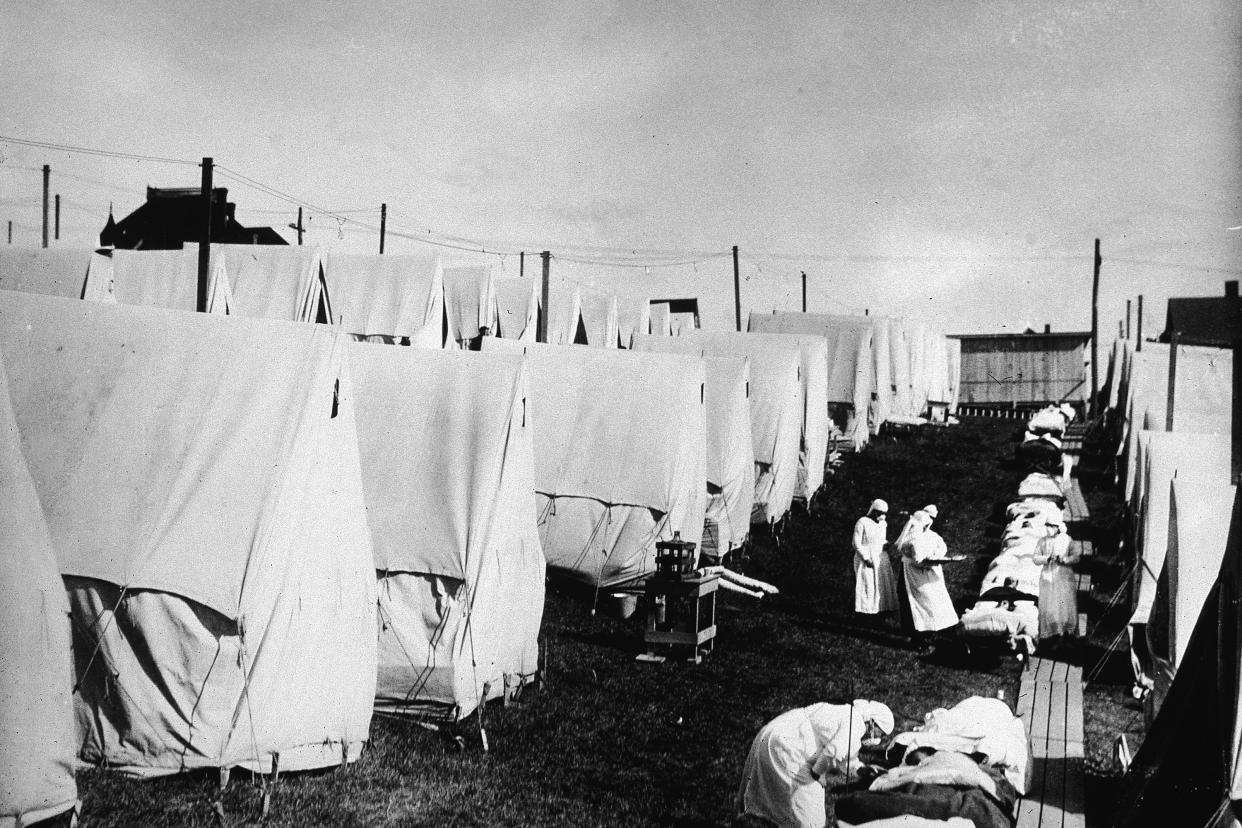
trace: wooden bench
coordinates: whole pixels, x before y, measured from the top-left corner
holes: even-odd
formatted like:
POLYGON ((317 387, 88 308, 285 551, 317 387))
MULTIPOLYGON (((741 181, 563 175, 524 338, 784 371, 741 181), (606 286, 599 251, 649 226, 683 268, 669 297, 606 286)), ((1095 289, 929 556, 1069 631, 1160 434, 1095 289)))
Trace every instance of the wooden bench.
POLYGON ((1030 660, 1021 682, 1016 711, 1026 729, 1032 752, 1031 779, 1028 792, 1019 804, 1017 828, 1084 828, 1084 740, 1081 668, 1037 657, 1030 660))

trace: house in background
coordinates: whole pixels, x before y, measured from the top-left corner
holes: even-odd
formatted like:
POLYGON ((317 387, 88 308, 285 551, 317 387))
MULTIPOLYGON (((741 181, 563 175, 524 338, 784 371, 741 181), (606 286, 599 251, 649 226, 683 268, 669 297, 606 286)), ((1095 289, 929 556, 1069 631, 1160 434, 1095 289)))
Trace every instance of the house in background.
POLYGON ((1168 300, 1165 331, 1159 337, 1159 342, 1170 343, 1174 332, 1178 333, 1180 344, 1225 347, 1232 347, 1238 332, 1239 315, 1242 311, 1242 305, 1239 301, 1238 281, 1226 281, 1224 287, 1224 294, 1220 296, 1172 298, 1168 300))
POLYGON ((1051 403, 1068 402, 1081 409, 1085 405, 1090 392, 1088 375, 1090 332, 1052 332, 1048 325, 1042 333, 1029 330, 1020 334, 962 334, 950 336, 961 341, 960 397, 959 408, 976 409, 1032 409, 1051 403))
MULTIPOLYGON (((147 202, 119 221, 114 221, 111 212, 100 236, 100 246, 122 249, 180 249, 187 243, 198 243, 202 224, 201 188, 163 188, 147 187, 147 202)), ((246 228, 235 220, 235 205, 227 200, 227 188, 214 188, 212 192, 211 242, 219 244, 289 244, 271 227, 246 228)))

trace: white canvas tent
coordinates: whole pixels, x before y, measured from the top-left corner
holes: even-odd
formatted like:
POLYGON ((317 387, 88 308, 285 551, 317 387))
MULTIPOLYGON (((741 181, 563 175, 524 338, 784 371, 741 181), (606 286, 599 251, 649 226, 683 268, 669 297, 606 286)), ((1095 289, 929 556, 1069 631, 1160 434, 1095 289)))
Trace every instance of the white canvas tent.
POLYGON ((576 288, 568 296, 568 303, 559 309, 559 313, 553 317, 550 338, 555 344, 581 344, 599 348, 617 348, 619 343, 619 313, 617 296, 597 291, 582 291, 576 288))
POLYGON ((1146 627, 1147 649, 1151 656, 1153 685, 1145 706, 1148 722, 1158 712, 1188 646, 1190 637, 1224 555, 1228 532, 1228 518, 1237 488, 1227 483, 1177 478, 1171 481, 1167 549, 1146 627))
POLYGON ((330 296, 334 323, 350 334, 386 342, 408 339, 416 346, 428 348, 443 347, 443 294, 442 273, 438 260, 420 256, 330 253, 324 260, 324 273, 330 296))
POLYGON ((43 513, 23 452, 9 393, 4 361, 0 356, 0 580, 5 588, 4 600, 0 602, 0 828, 14 828, 57 816, 75 807, 77 795, 74 773, 76 744, 71 693, 73 682, 68 605, 43 513))
POLYGON ((1178 432, 1143 431, 1139 433, 1144 447, 1142 451, 1142 484, 1137 490, 1141 499, 1135 508, 1139 526, 1136 554, 1141 563, 1135 571, 1135 604, 1130 624, 1147 623, 1156 589, 1156 580, 1164 564, 1169 537, 1170 503, 1169 496, 1170 484, 1174 479, 1213 483, 1223 486, 1228 483, 1231 461, 1229 436, 1178 432))
MULTIPOLYGON (((92 256, 88 275, 85 299, 194 312, 198 303, 198 257, 197 248, 170 250, 113 250, 110 257, 92 256)), ((207 308, 209 312, 223 313, 228 311, 230 304, 230 288, 226 276, 223 256, 216 255, 210 260, 207 293, 207 308)))
POLYGON ((494 280, 490 266, 469 266, 447 267, 443 268, 444 307, 447 319, 448 341, 457 343, 458 347, 467 348, 473 340, 492 331, 496 324, 497 307, 494 280))
POLYGON ((222 244, 212 246, 211 255, 213 260, 222 257, 229 288, 229 315, 274 320, 314 322, 329 322, 333 317, 330 298, 324 279, 321 252, 318 247, 222 244))
POLYGON ((955 337, 945 337, 946 350, 949 412, 956 415, 960 398, 961 382, 961 340, 955 337))
POLYGON ((797 344, 773 335, 744 334, 729 332, 702 332, 672 337, 654 335, 634 337, 634 350, 687 354, 702 356, 747 357, 751 364, 751 392, 750 396, 752 441, 756 465, 756 485, 751 522, 774 523, 784 517, 791 505, 798 482, 798 469, 804 405, 800 368, 802 356, 797 344))
POLYGON ((627 296, 617 295, 618 317, 618 332, 621 345, 626 348, 632 348, 633 338, 636 334, 647 334, 652 332, 651 317, 652 307, 649 300, 646 296, 627 296))
POLYGON ((397 712, 422 712, 430 706, 449 707, 454 718, 465 717, 483 702, 513 691, 536 673, 538 635, 543 609, 545 566, 537 529, 532 439, 524 367, 521 356, 388 347, 354 342, 349 351, 354 378, 363 484, 379 582, 379 662, 376 708, 397 712))
POLYGON ((541 300, 540 283, 534 279, 518 278, 496 278, 495 285, 497 312, 497 321, 495 334, 503 338, 532 342, 536 341, 541 300))
POLYGON ((890 349, 890 357, 892 392, 892 414, 901 417, 916 417, 922 412, 914 400, 911 369, 911 337, 907 320, 899 318, 888 318, 888 338, 890 349))
POLYGON ((88 268, 93 252, 90 248, 22 248, 7 246, 0 248, 0 289, 77 299, 82 298, 88 268))
POLYGON ((136 774, 155 775, 195 768, 239 766, 268 770, 277 753, 282 771, 327 766, 357 757, 368 734, 375 679, 375 577, 364 511, 344 335, 328 326, 219 319, 215 316, 5 293, 0 296, 0 343, 25 453, 46 517, 74 616, 78 694, 76 705, 82 759, 136 774))
POLYGON ((873 350, 874 323, 871 318, 788 312, 762 314, 751 312, 747 329, 753 332, 812 335, 822 337, 826 343, 826 403, 850 405, 853 413, 849 421, 839 424, 856 449, 861 449, 869 440, 870 435, 878 431, 878 406, 872 406, 873 393, 876 389, 876 358, 873 350))
POLYGON ((706 379, 706 430, 708 499, 704 535, 714 539, 717 555, 742 546, 748 536, 755 491, 755 467, 749 398, 750 376, 749 359, 744 357, 709 357, 705 359, 706 379))
POLYGON ((1149 826, 1236 826, 1242 802, 1242 717, 1238 706, 1242 698, 1242 501, 1235 496, 1230 527, 1221 565, 1202 608, 1167 696, 1125 778, 1111 818, 1119 828, 1145 828, 1149 826))
POLYGON ((661 336, 672 336, 671 309, 670 303, 665 302, 650 304, 650 334, 661 336))
MULTIPOLYGON (((1232 372, 1232 350, 1191 346, 1180 346, 1178 351, 1175 398, 1174 431, 1185 431, 1192 425, 1196 430, 1214 433, 1228 433, 1231 414, 1232 372)), ((1126 502, 1131 502, 1136 479, 1138 433, 1145 427, 1149 410, 1155 414, 1158 421, 1152 424, 1164 429, 1164 418, 1158 414, 1167 410, 1169 359, 1169 346, 1158 343, 1143 343, 1143 349, 1132 354, 1124 399, 1119 403, 1124 415, 1124 434, 1120 449, 1122 456, 1119 466, 1125 470, 1123 491, 1126 502)))
POLYGON ((654 570, 655 543, 679 533, 683 540, 700 543, 706 508, 706 438, 703 361, 699 358, 485 339, 483 349, 525 354, 530 392, 530 416, 534 426, 535 476, 541 541, 549 566, 596 587, 607 587, 641 578, 654 570))

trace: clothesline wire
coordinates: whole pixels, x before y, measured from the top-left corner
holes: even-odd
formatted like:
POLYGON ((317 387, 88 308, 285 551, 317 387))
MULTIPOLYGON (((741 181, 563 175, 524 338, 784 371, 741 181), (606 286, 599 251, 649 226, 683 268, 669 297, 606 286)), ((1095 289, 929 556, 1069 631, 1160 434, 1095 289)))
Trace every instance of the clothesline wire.
POLYGON ((124 159, 191 166, 198 166, 200 162, 186 159, 179 159, 134 153, 121 152, 60 143, 40 141, 10 136, 0 135, 0 141, 26 146, 36 147, 69 153, 78 153, 124 159))
MULTIPOLYGON (((845 263, 961 263, 995 261, 1012 262, 1079 262, 1090 259, 1090 254, 1030 255, 1004 254, 983 254, 976 256, 943 256, 749 251, 744 254, 749 260, 834 262, 845 263)), ((689 266, 725 256, 729 252, 687 251, 646 251, 654 261, 602 260, 583 258, 589 254, 556 256, 563 261, 603 267, 648 268, 689 266), (664 254, 679 261, 664 261, 664 254)), ((372 213, 377 208, 359 208, 355 210, 329 210, 219 164, 213 168, 226 177, 284 201, 372 232, 380 232, 378 228, 348 218, 348 213, 372 213)), ((0 135, 0 142, 64 152, 183 166, 200 166, 200 161, 137 153, 131 153, 77 145, 0 135)), ((430 229, 423 233, 393 230, 388 232, 397 237, 445 248, 502 256, 523 252, 518 246, 502 243, 490 244, 460 237, 433 238, 430 229)), ((1230 275, 1242 274, 1242 269, 1190 264, 1129 257, 1106 257, 1105 262, 1151 267, 1160 267, 1230 275)), ((586 251, 597 250, 603 255, 617 255, 634 249, 563 245, 533 245, 537 248, 586 251)), ((73 178, 88 183, 120 189, 114 185, 67 173, 57 173, 61 177, 73 178)), ((21 165, 0 164, 0 169, 16 169, 38 172, 40 168, 21 165)))

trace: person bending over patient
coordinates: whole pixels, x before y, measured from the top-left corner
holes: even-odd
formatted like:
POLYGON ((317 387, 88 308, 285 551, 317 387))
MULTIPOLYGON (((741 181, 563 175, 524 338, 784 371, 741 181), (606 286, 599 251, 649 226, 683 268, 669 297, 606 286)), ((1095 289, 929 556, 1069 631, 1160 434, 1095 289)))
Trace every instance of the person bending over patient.
POLYGON ((766 724, 755 737, 747 757, 737 798, 737 808, 740 813, 768 820, 781 828, 824 828, 826 821, 826 788, 831 781, 848 781, 860 768, 859 751, 864 739, 893 731, 894 718, 888 707, 879 702, 859 699, 848 705, 819 703, 785 712, 766 724))

